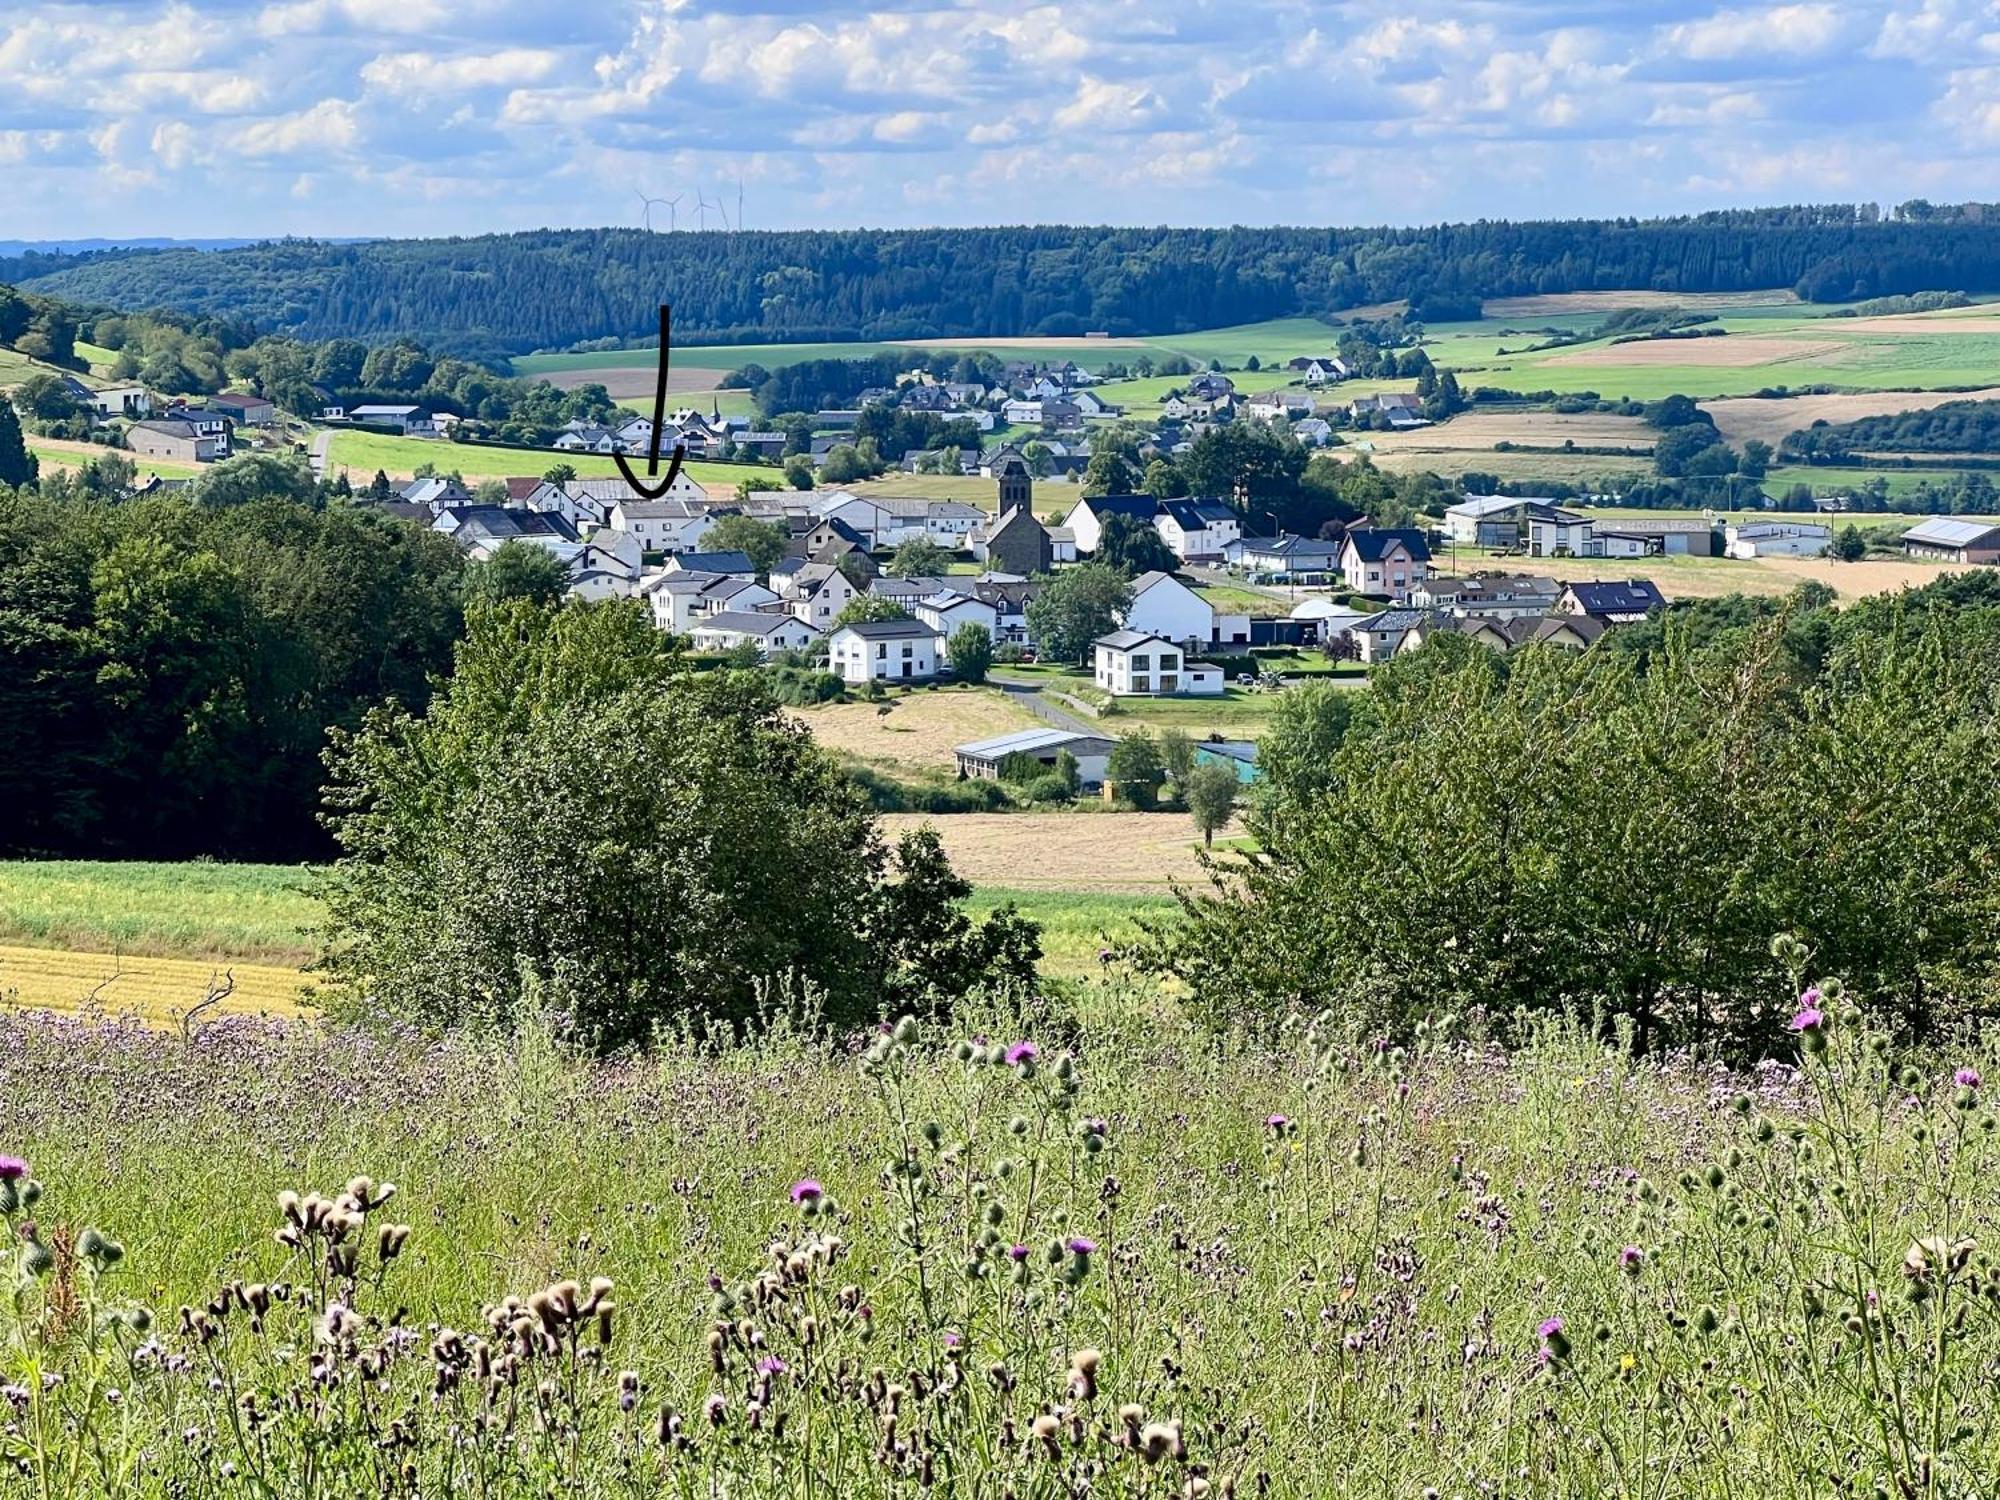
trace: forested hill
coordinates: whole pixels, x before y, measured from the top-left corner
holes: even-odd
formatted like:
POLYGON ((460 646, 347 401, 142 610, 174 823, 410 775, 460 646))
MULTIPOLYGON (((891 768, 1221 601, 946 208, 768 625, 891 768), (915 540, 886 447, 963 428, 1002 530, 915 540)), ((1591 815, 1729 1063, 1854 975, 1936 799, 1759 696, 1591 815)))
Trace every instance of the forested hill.
POLYGON ((1477 298, 1590 289, 1725 291, 1794 287, 1810 301, 1842 300, 1932 289, 2000 290, 2000 213, 1910 205, 1885 218, 1870 204, 1729 211, 1666 220, 1496 222, 1404 229, 1213 229, 1051 227, 654 234, 634 229, 544 231, 461 239, 270 243, 211 252, 181 249, 103 253, 67 264, 42 255, 27 267, 0 258, 0 278, 88 304, 224 315, 310 338, 411 336, 443 351, 486 357, 644 336, 663 297, 674 303, 681 338, 712 342, 982 335, 1163 334, 1408 298, 1434 321, 1467 314, 1477 298))

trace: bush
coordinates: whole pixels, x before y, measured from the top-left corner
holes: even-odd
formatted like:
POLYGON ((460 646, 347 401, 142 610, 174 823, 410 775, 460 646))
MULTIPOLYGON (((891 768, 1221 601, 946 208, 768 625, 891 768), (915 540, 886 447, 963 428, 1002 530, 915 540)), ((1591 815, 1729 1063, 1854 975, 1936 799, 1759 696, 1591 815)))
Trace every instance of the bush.
POLYGON ((1022 794, 1029 802, 1037 805, 1066 803, 1074 799, 1075 792, 1063 776, 1051 771, 1034 779, 1023 787, 1022 794))
POLYGON ((634 602, 547 611, 522 603, 474 614, 452 678, 423 718, 383 711, 335 747, 328 799, 342 856, 322 880, 332 998, 346 1012, 437 1027, 484 1021, 511 1024, 530 997, 568 1016, 580 1038, 603 1049, 645 1041, 664 1025, 752 1025, 772 984, 810 985, 831 1020, 854 1022, 875 1015, 889 996, 961 992, 958 949, 930 960, 904 945, 914 908, 932 925, 956 909, 938 896, 956 880, 933 847, 906 837, 895 856, 904 878, 892 881, 890 853, 861 801, 802 725, 781 713, 756 672, 691 672, 634 602))

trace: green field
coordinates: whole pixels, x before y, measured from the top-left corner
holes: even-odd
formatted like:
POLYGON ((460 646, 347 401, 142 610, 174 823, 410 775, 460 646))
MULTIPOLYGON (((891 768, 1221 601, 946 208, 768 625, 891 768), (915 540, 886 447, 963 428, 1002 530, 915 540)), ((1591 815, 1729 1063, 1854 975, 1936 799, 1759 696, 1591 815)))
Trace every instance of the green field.
MULTIPOLYGON (((80 450, 75 445, 59 445, 49 440, 29 436, 24 439, 27 450, 39 459, 43 467, 77 468, 99 453, 80 450)), ((101 450, 102 455, 113 455, 132 461, 138 476, 158 475, 163 478, 184 479, 197 477, 202 471, 201 467, 142 457, 127 451, 106 448, 101 450)))
MULTIPOLYGON (((550 450, 506 449, 420 438, 407 438, 335 429, 329 447, 328 476, 347 468, 351 483, 363 484, 379 469, 394 478, 410 476, 420 464, 432 464, 440 472, 456 471, 469 481, 497 478, 539 476, 558 463, 570 465, 580 477, 613 477, 619 472, 613 459, 603 456, 567 454, 550 450)), ((779 471, 769 466, 689 461, 683 468, 690 477, 725 494, 746 476, 759 475, 782 481, 779 471)))
MULTIPOLYGON (((0 861, 0 946, 100 955, 250 963, 264 967, 299 968, 314 954, 310 932, 319 918, 308 867, 205 862, 0 861)), ((1094 971, 1105 936, 1130 936, 1133 916, 1162 911, 1171 903, 1163 897, 1035 890, 1021 891, 991 886, 978 888, 968 907, 979 916, 1009 901, 1044 926, 1045 971, 1055 974, 1080 975, 1094 971)), ((0 963, 0 992, 21 983, 0 963)))

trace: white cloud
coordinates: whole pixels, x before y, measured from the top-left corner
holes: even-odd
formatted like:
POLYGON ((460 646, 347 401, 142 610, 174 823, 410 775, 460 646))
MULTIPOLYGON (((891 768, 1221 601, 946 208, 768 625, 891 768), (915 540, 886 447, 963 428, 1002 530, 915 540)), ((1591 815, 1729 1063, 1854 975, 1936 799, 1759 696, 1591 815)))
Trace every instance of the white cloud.
POLYGON ((434 93, 510 87, 544 80, 561 65, 561 53, 546 48, 513 48, 495 52, 445 56, 419 51, 388 53, 374 58, 360 68, 360 76, 366 84, 393 94, 417 97, 434 93))
POLYGON ((1830 4, 1813 3, 1721 11, 1703 20, 1675 25, 1667 29, 1663 42, 1670 52, 1699 61, 1729 60, 1749 56, 1796 56, 1821 53, 1842 39, 1848 29, 1840 11, 1830 4))
POLYGON ((232 132, 228 138, 228 149, 242 156, 256 158, 294 155, 303 153, 338 154, 355 145, 361 133, 356 105, 339 99, 327 99, 296 113, 254 121, 232 132))

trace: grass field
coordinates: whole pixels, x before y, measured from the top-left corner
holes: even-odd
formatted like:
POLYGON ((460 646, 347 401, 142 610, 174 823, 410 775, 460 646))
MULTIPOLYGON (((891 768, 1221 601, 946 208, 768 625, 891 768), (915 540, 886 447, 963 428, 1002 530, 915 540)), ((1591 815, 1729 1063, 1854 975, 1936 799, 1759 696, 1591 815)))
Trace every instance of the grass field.
MULTIPOLYGON (((1480 554, 1461 547, 1454 556, 1457 571, 1468 573, 1487 566, 1557 578, 1565 581, 1632 578, 1651 579, 1669 600, 1683 598, 1783 594, 1807 579, 1828 584, 1844 601, 1919 586, 1951 571, 1960 571, 1959 565, 1921 560, 1882 559, 1848 563, 1824 558, 1767 558, 1740 560, 1718 557, 1673 556, 1627 559, 1493 558, 1490 564, 1482 563, 1480 554)), ((1904 519, 1892 517, 1860 517, 1863 524, 1904 519)))
MULTIPOLYGON (((1105 734, 1123 734, 1139 728, 1177 728, 1199 739, 1215 734, 1225 738, 1252 739, 1259 737, 1280 706, 1281 694, 1230 686, 1218 697, 1181 698, 1133 697, 1119 700, 1116 711, 1101 720, 1105 734)), ((1003 675, 1053 691, 1073 694, 1095 691, 1094 681, 1087 675, 1057 663, 999 668, 1003 675)))
POLYGON ((892 835, 914 826, 936 827, 955 868, 978 887, 1084 895, 1166 895, 1173 883, 1199 879, 1200 836, 1186 813, 1125 813, 1077 809, 1043 813, 954 814, 950 815, 894 814, 883 817, 884 829, 892 835))
MULTIPOLYGON (((495 448, 418 438, 406 438, 334 429, 328 447, 327 477, 344 471, 356 487, 366 484, 379 469, 393 478, 408 478, 421 464, 433 464, 439 472, 456 471, 469 481, 497 478, 539 476, 558 463, 568 464, 581 477, 613 477, 619 473, 613 458, 542 450, 495 448)), ((782 481, 776 468, 689 461, 683 471, 720 497, 727 497, 742 479, 756 474, 782 481)))

